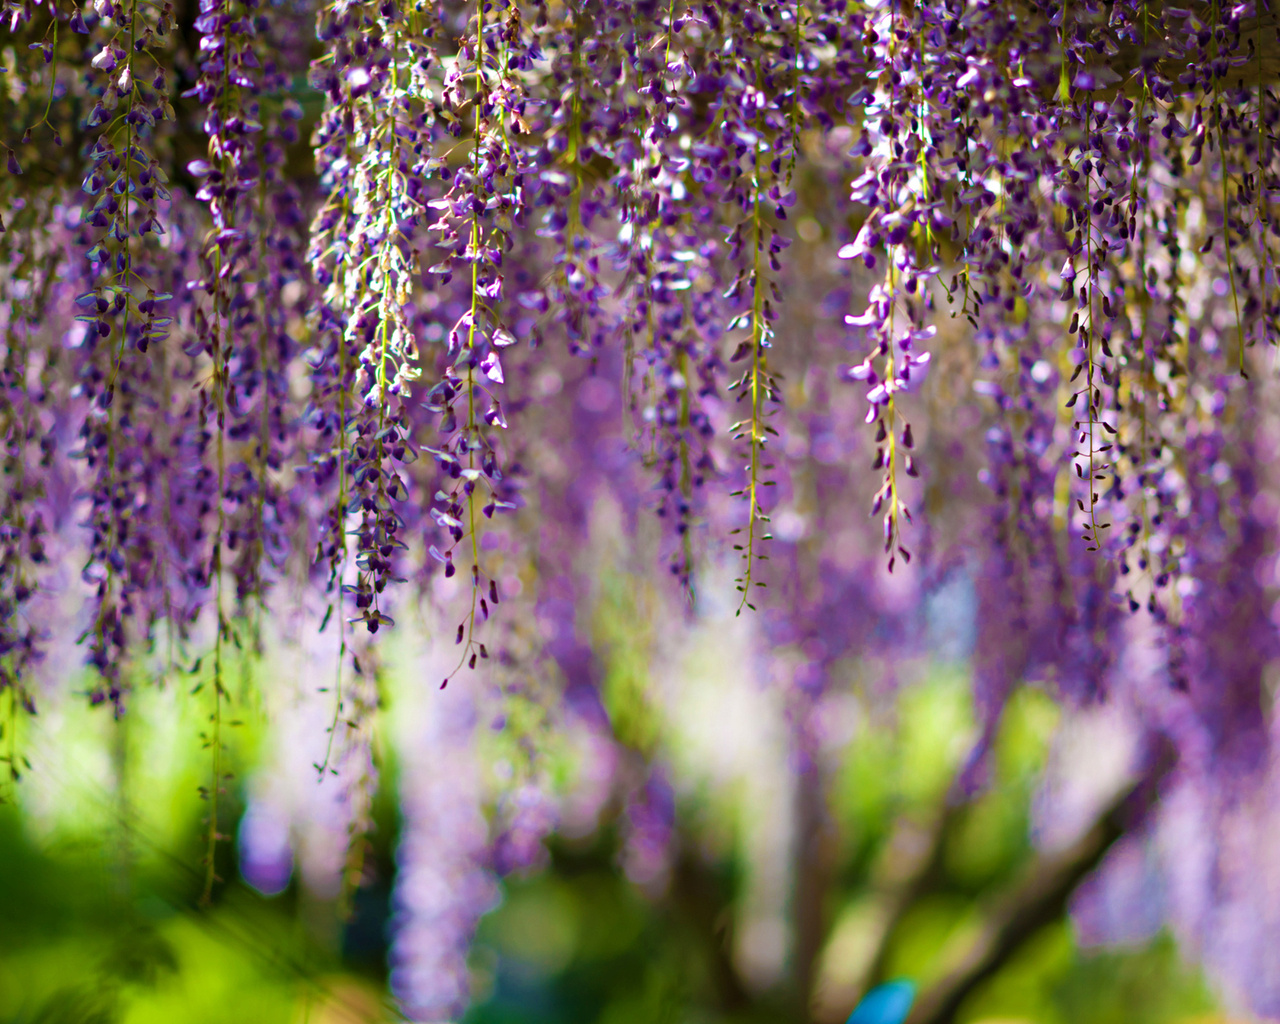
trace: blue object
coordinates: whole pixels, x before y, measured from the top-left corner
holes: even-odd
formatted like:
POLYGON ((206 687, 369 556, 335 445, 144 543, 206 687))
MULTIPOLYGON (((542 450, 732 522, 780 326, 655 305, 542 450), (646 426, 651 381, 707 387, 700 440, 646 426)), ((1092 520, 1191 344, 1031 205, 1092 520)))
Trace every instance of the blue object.
POLYGON ((896 980, 878 986, 866 994, 848 1019, 847 1024, 903 1024, 913 1003, 915 994, 915 984, 908 980, 896 980))

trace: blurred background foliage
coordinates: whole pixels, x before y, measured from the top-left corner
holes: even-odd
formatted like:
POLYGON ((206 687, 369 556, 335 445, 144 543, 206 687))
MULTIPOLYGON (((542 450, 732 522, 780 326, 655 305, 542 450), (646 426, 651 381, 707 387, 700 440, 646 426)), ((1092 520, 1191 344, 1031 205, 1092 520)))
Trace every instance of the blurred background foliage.
MULTIPOLYGON (((600 693, 616 740, 643 763, 666 763, 678 806, 670 866, 660 877, 635 880, 622 862, 624 815, 618 799, 606 804, 592 827, 551 836, 542 866, 501 880, 501 903, 482 919, 471 956, 473 999, 468 1024, 630 1024, 843 1021, 861 993, 878 981, 905 976, 926 990, 958 962, 981 931, 992 897, 1008 889, 1037 857, 1033 810, 1062 713, 1040 690, 1024 689, 1008 707, 995 748, 990 783, 968 802, 954 799, 954 780, 975 739, 966 665, 933 661, 883 687, 876 664, 849 663, 841 715, 849 727, 834 737, 821 799, 819 885, 795 877, 795 806, 788 779, 819 785, 789 764, 769 690, 742 670, 741 626, 729 618, 693 629, 667 665, 655 666, 651 638, 656 614, 640 584, 617 572, 602 576, 589 620, 603 679, 600 693), (796 981, 795 904, 803 890, 816 905, 817 935, 808 981, 796 981)), ((296 872, 283 892, 267 898, 240 877, 233 840, 219 847, 221 885, 211 906, 201 907, 203 803, 196 797, 208 757, 197 740, 202 726, 176 697, 177 684, 138 690, 119 722, 73 697, 46 705, 17 738, 20 750, 47 751, 0 808, 0 1016, 4 1024, 145 1024, 237 1022, 330 1024, 400 1020, 385 983, 399 814, 397 752, 385 728, 405 680, 385 683, 375 746, 380 779, 356 891, 345 896, 310 893, 296 872)), ((1203 981, 1164 933, 1129 949, 1081 949, 1061 908, 964 999, 954 1018, 966 1024, 1154 1024, 1226 1021, 1203 981)), ((246 712, 229 740, 236 776, 221 814, 240 819, 244 784, 262 764, 270 733, 254 704, 254 663, 245 661, 237 703, 246 712)), ((496 758, 536 722, 483 730, 496 758)), ((571 790, 577 769, 564 752, 549 755, 558 786, 571 790)))

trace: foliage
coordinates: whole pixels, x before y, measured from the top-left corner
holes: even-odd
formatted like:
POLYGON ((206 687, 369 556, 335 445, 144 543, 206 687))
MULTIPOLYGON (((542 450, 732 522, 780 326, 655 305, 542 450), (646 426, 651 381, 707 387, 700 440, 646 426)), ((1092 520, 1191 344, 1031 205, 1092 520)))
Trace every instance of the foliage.
MULTIPOLYGON (((403 767, 416 741, 397 729, 407 710, 390 705, 378 724, 385 752, 366 881, 345 923, 336 918, 334 895, 308 887, 305 861, 275 897, 253 890, 262 881, 245 851, 253 805, 227 810, 240 824, 241 873, 225 862, 228 880, 211 909, 198 906, 204 878, 194 862, 203 831, 190 803, 176 798, 190 787, 199 752, 183 750, 192 726, 173 694, 135 694, 125 746, 124 780, 118 789, 89 774, 97 759, 121 755, 111 719, 95 715, 96 729, 77 720, 80 750, 72 753, 53 736, 28 738, 38 769, 25 785, 26 807, 0 809, 0 871, 24 881, 0 892, 0 1021, 85 1022, 96 1005, 104 1022, 257 1020, 370 1022, 402 1019, 386 988, 385 960, 404 939, 385 891, 414 818, 395 813, 414 785, 403 767), (167 750, 177 750, 187 765, 142 775, 167 750)), ((746 830, 712 854, 705 849, 726 820, 759 818, 776 831, 780 820, 744 794, 737 806, 682 817, 680 846, 698 852, 668 889, 640 888, 628 878, 620 852, 628 829, 623 807, 604 810, 593 832, 551 839, 546 870, 506 876, 500 906, 481 920, 469 960, 474 1002, 464 1019, 475 1024, 681 1020, 796 1021, 794 996, 782 985, 735 990, 716 974, 717 955, 736 963, 737 930, 750 920, 762 853, 746 830)), ((1025 947, 966 1005, 961 1020, 1135 1020, 1155 1024, 1215 1020, 1205 986, 1165 935, 1118 950, 1081 949, 1061 918, 1025 947)), ((883 971, 927 981, 966 938, 964 923, 985 913, 984 897, 1009 885, 1030 856, 1025 826, 1031 790, 1022 784, 1043 769, 1047 747, 1028 727, 1040 711, 1016 710, 1004 729, 990 800, 1010 804, 1013 813, 997 818, 969 811, 982 827, 955 822, 946 864, 886 938, 891 957, 883 971), (965 866, 976 861, 995 865, 979 880, 965 866), (1012 851, 994 864, 986 850, 1012 851)), ((891 894, 896 881, 886 870, 903 833, 931 822, 942 808, 897 797, 923 791, 915 776, 939 770, 891 741, 876 756, 860 742, 845 751, 838 772, 887 780, 888 802, 899 810, 868 816, 841 802, 829 939, 819 974, 819 1020, 844 1020, 857 992, 853 976, 867 960, 868 906, 891 894)), ((924 690, 885 734, 929 732, 939 702, 959 703, 941 713, 967 731, 974 728, 961 677, 923 679, 924 690)), ((238 772, 261 778, 269 731, 247 724, 250 735, 231 759, 238 772)), ((757 748, 749 770, 759 779, 786 748, 757 748)), ((449 836, 428 830, 439 851, 449 836)))

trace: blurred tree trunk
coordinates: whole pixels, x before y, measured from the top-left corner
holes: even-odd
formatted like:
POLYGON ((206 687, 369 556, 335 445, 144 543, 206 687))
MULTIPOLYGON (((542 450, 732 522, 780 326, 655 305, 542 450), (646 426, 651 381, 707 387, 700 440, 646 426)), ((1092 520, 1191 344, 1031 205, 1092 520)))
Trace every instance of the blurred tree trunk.
POLYGON ((796 847, 794 859, 792 981, 796 1003, 797 1021, 812 1021, 812 1003, 818 960, 827 937, 829 926, 826 904, 835 866, 836 838, 828 807, 828 777, 821 767, 814 766, 796 773, 796 847))

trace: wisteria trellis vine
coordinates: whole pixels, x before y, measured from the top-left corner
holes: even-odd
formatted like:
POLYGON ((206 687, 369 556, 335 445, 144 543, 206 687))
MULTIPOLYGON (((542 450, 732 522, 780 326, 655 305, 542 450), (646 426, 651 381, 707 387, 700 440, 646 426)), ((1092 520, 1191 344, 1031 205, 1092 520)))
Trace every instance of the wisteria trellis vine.
MULTIPOLYGON (((464 2, 203 0, 196 7, 140 0, 4 0, 0 105, 7 174, 0 181, 0 414, 5 442, 0 531, 0 686, 12 714, 34 707, 41 629, 31 610, 49 574, 48 544, 82 552, 90 606, 83 635, 95 699, 124 709, 134 654, 163 639, 174 658, 211 637, 215 806, 223 646, 245 644, 273 586, 301 572, 329 597, 325 626, 343 632, 334 725, 342 715, 342 674, 359 671, 350 628, 379 632, 412 588, 460 573, 459 667, 502 651, 495 615, 513 565, 503 518, 537 546, 538 475, 591 443, 575 414, 533 416, 532 404, 575 400, 594 415, 606 387, 622 388, 626 430, 653 486, 671 573, 692 589, 698 556, 722 541, 740 553, 739 604, 763 609, 770 546, 792 542, 771 520, 798 493, 789 476, 814 403, 859 402, 878 483, 863 495, 864 468, 841 464, 847 492, 822 491, 853 522, 869 499, 886 568, 899 571, 915 547, 933 566, 962 553, 989 588, 977 679, 993 715, 1011 686, 1041 665, 1080 696, 1104 690, 1107 658, 1095 656, 1125 608, 1164 629, 1171 686, 1185 690, 1213 601, 1204 566, 1228 563, 1221 519, 1256 482, 1256 416, 1280 312, 1275 256, 1280 42, 1267 4, 930 0, 464 2), (940 413, 918 385, 937 366, 967 384, 940 413), (912 518, 946 501, 974 510, 956 529, 912 518), (971 459, 985 459, 982 490, 951 484, 971 459), (963 405, 979 412, 964 435, 948 419, 963 405)), ((825 556, 804 560, 828 576, 854 563, 825 556)))

